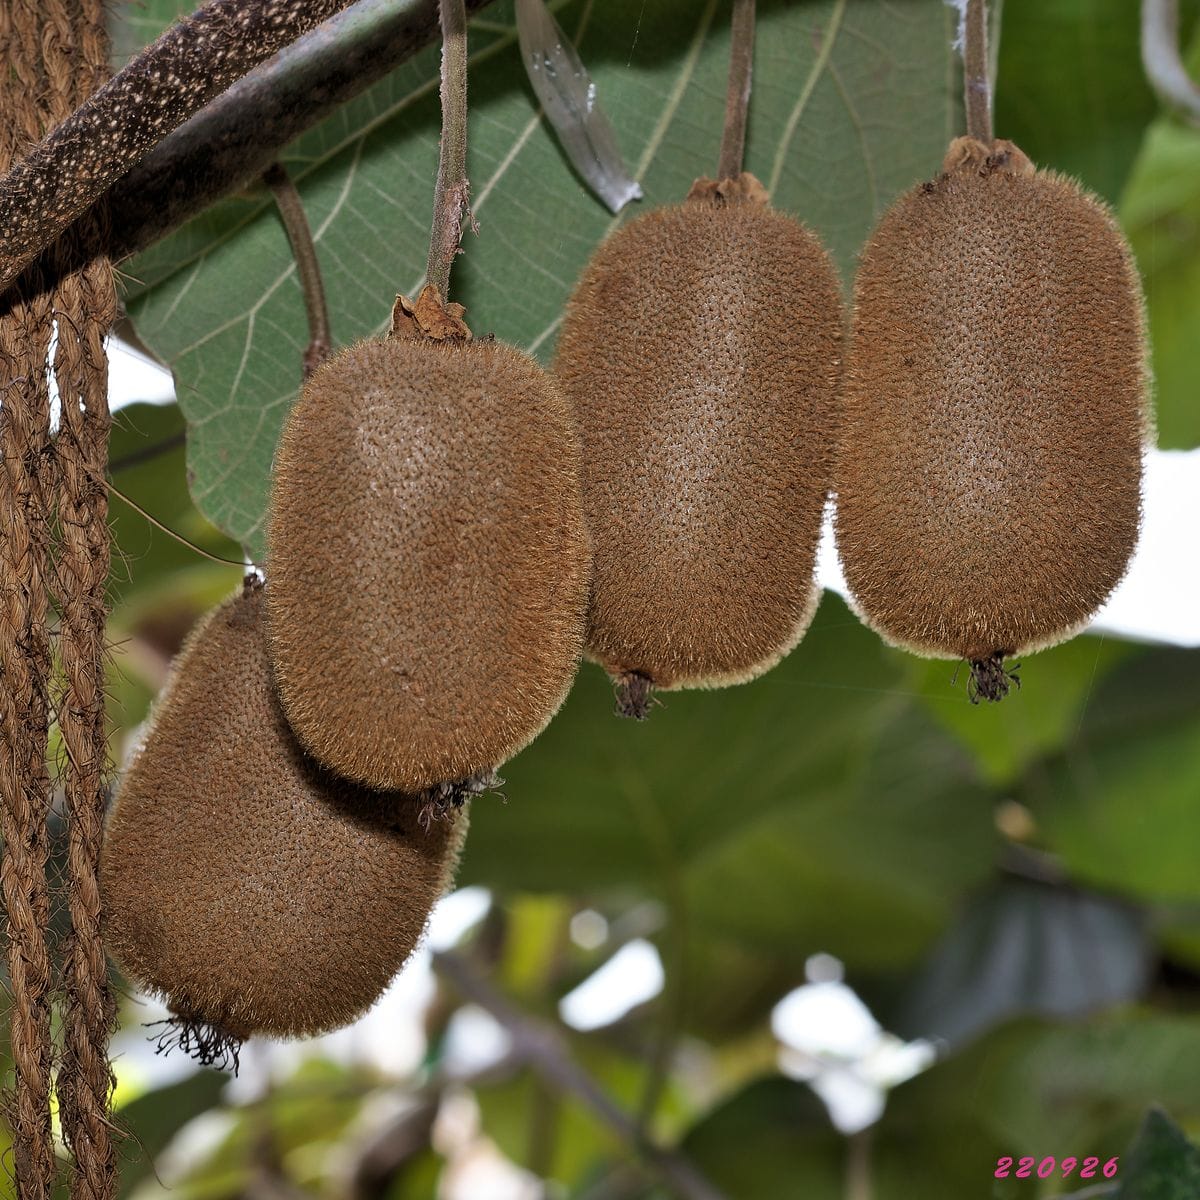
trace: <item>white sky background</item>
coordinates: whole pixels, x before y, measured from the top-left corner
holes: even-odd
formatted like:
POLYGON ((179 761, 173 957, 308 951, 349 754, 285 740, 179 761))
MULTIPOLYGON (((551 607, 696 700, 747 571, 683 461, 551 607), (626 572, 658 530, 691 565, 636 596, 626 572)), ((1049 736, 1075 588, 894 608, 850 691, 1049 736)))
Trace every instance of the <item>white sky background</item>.
MULTIPOLYGON (((1200 645, 1200 450, 1192 451, 1153 451, 1148 458, 1144 495, 1144 519, 1140 544, 1127 577, 1093 624, 1096 630, 1125 637, 1194 646, 1200 645)), ((113 411, 133 402, 170 403, 175 399, 170 373, 113 339, 110 343, 110 401, 113 411)), ((844 595, 846 591, 827 527, 818 563, 821 584, 844 595)))

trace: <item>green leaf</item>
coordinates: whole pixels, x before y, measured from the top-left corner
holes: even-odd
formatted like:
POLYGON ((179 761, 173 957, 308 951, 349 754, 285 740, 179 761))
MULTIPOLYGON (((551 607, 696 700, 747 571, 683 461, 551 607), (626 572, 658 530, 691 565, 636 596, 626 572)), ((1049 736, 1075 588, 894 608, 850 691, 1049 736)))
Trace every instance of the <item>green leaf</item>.
POLYGON ((970 749, 985 778, 999 787, 1013 783, 1037 759, 1058 750, 1077 735, 1080 719, 1098 683, 1119 663, 1136 651, 1131 644, 1103 636, 1082 636, 1026 658, 1020 663, 1021 689, 1013 689, 1001 704, 971 704, 966 692, 967 668, 944 660, 910 659, 912 680, 939 723, 970 749))
POLYGON ((154 1158, 163 1151, 181 1128, 194 1117, 216 1106, 227 1077, 215 1071, 201 1070, 180 1082, 142 1096, 120 1109, 116 1116, 117 1124, 130 1135, 121 1142, 120 1180, 122 1197, 130 1195, 138 1184, 154 1174, 154 1158))
MULTIPOLYGON (((496 1084, 482 1083, 474 1089, 480 1107, 483 1132, 497 1143, 502 1152, 517 1164, 567 1186, 576 1186, 597 1163, 620 1159, 628 1148, 608 1125, 577 1099, 549 1088, 527 1069, 496 1084)), ((598 1043, 576 1038, 570 1053, 620 1108, 636 1113, 646 1067, 643 1063, 605 1051, 598 1043)))
POLYGON ((1141 653, 1119 666, 1096 688, 1077 737, 1062 753, 1026 775, 1021 798, 1037 818, 1043 837, 1076 879, 1154 900, 1194 899, 1200 895, 1196 864, 1200 857, 1200 829, 1196 817, 1196 799, 1200 792, 1200 697, 1194 681, 1200 666, 1200 650, 1164 649, 1141 653))
POLYGON ((646 723, 616 719, 609 683, 596 668, 586 667, 561 713, 536 743, 506 768, 508 803, 475 802, 461 880, 502 888, 573 892, 637 884, 664 898, 677 920, 683 913, 693 936, 718 936, 800 970, 806 956, 821 948, 859 962, 896 964, 918 953, 944 924, 948 904, 990 871, 994 841, 990 810, 972 779, 969 765, 904 691, 902 658, 862 627, 836 596, 829 594, 799 648, 767 675, 742 688, 667 694, 646 723))
POLYGON ((976 896, 938 945, 911 986, 896 1028, 904 1035, 939 1039, 957 1047, 995 1024, 1018 1015, 1075 1016, 1140 996, 1147 982, 1149 955, 1144 917, 1138 910, 1112 899, 1073 888, 1007 876, 976 896))
POLYGON ((892 1094, 882 1119, 852 1143, 834 1129, 823 1105, 805 1084, 775 1076, 760 1079, 723 1100, 690 1130, 682 1147, 730 1200, 781 1200, 797 1196, 809 1200, 839 1200, 858 1193, 848 1184, 848 1165, 853 1158, 863 1161, 873 1200, 954 1200, 983 1194, 1000 1148, 970 1115, 961 1095, 939 1094, 937 1107, 906 1105, 907 1087, 892 1094))
POLYGON ((1118 199, 1148 123, 1158 114, 1159 105, 1145 78, 1140 59, 1139 5, 1121 0, 1004 0, 995 95, 996 135, 1016 141, 1038 166, 1052 168, 1074 176, 1114 205, 1118 199))
POLYGON ((126 2, 106 8, 108 29, 111 40, 111 59, 114 71, 121 69, 126 62, 157 37, 176 19, 193 11, 196 6, 193 0, 126 0, 126 2))
POLYGON ((1122 1165, 1120 1189, 1115 1200, 1190 1200, 1200 1194, 1200 1150, 1188 1141, 1183 1133, 1159 1108, 1149 1110, 1135 1142, 1122 1165))
MULTIPOLYGON (((193 506, 186 483, 183 416, 178 406, 137 403, 125 406, 114 415, 109 454, 110 469, 114 486, 163 524, 211 554, 236 558, 241 554, 237 543, 219 533, 193 506)), ((138 594, 174 577, 181 570, 205 564, 196 552, 158 529, 117 495, 110 502, 115 570, 110 581, 111 601, 119 608, 138 594)), ((229 590, 237 583, 237 568, 213 565, 214 570, 222 572, 229 590)))
MULTIPOLYGON (((113 535, 113 567, 109 582, 111 655, 108 667, 109 717, 117 727, 128 728, 142 720, 163 679, 167 661, 198 616, 234 590, 241 575, 239 568, 210 562, 159 529, 117 495, 111 497, 109 522, 113 535)), ((154 518, 209 553, 239 559, 240 546, 217 531, 194 507, 187 489, 182 441, 185 425, 178 406, 135 403, 115 413, 110 444, 111 477, 115 487, 154 518)))
MULTIPOLYGON (((952 13, 940 4, 872 0, 817 0, 813 3, 768 6, 761 12, 747 165, 771 187, 777 207, 796 212, 824 236, 847 279, 859 246, 882 209, 900 190, 937 169, 956 119, 958 100, 951 82, 952 13)), ((129 309, 141 337, 174 370, 180 402, 191 427, 189 454, 196 503, 216 524, 261 556, 271 460, 281 424, 296 394, 307 331, 299 285, 283 231, 264 194, 226 202, 130 263, 129 309)), ((472 34, 470 167, 481 234, 468 240, 452 286, 477 332, 490 332, 548 358, 568 292, 596 244, 617 223, 579 183, 533 104, 511 27, 511 5, 501 3, 472 34)), ((384 329, 396 291, 412 292, 421 280, 426 252, 439 123, 435 81, 436 52, 429 49, 297 141, 284 156, 302 192, 323 267, 335 337, 342 344, 384 329)), ((601 6, 574 0, 557 14, 591 69, 627 160, 636 167, 647 197, 639 209, 681 200, 695 176, 714 171, 720 135, 728 46, 727 6, 712 0, 614 0, 601 6)))
POLYGON ((1195 1018, 1129 1010, 1117 1011, 1072 1024, 1015 1023, 993 1034, 895 1091, 894 1103, 923 1107, 928 1120, 944 1102, 966 1107, 1012 1155, 1098 1157, 1103 1162, 1122 1151, 1150 1103, 1163 1103, 1187 1119, 1200 1118, 1200 1094, 1193 1066, 1200 1049, 1200 1022, 1195 1018))
POLYGON ((844 1140, 833 1130, 822 1103, 807 1086, 779 1077, 764 1077, 723 1101, 691 1129, 680 1147, 720 1191, 739 1200, 779 1200, 783 1197, 801 1196, 815 1200, 833 1200, 844 1195, 844 1140))
POLYGON ((1121 216, 1143 275, 1153 356, 1159 446, 1189 448, 1200 444, 1200 408, 1194 401, 1200 382, 1195 353, 1196 330, 1200 325, 1200 131, 1169 117, 1160 118, 1149 130, 1121 201, 1121 216))

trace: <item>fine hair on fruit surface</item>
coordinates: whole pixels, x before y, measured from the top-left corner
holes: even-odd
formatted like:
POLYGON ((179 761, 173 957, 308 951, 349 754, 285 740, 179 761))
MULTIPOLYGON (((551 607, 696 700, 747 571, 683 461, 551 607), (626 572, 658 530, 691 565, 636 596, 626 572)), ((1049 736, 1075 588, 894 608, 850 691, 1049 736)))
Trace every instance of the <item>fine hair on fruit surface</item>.
POLYGON ((330 360, 312 376, 288 419, 277 456, 268 534, 268 624, 273 661, 287 716, 303 744, 332 770, 375 787, 414 791, 488 774, 532 740, 561 704, 578 669, 590 567, 590 548, 583 524, 579 480, 579 442, 574 420, 557 386, 534 360, 501 342, 400 337, 358 343, 330 360))
POLYGON ((1073 181, 1052 171, 1039 171, 1011 141, 954 140, 939 176, 903 194, 883 217, 863 251, 857 278, 843 395, 844 413, 837 476, 836 538, 845 576, 859 614, 890 643, 924 655, 968 660, 978 698, 999 699, 1013 679, 1003 660, 1066 640, 1088 622, 1123 577, 1139 536, 1143 454, 1150 432, 1147 346, 1140 280, 1129 249, 1108 207, 1073 181))
POLYGON ((596 561, 586 651, 614 677, 661 689, 720 686, 750 680, 779 661, 801 638, 816 607, 815 557, 834 453, 843 311, 836 271, 815 237, 795 219, 771 209, 758 182, 746 173, 731 181, 698 181, 686 203, 649 211, 612 234, 594 254, 568 304, 554 369, 578 412, 584 445, 584 503, 596 561))
POLYGON ((206 1061, 218 1061, 250 1034, 292 1037, 315 1034, 350 1023, 374 1002, 410 955, 422 936, 432 905, 450 886, 468 821, 465 809, 422 827, 417 799, 363 788, 330 773, 306 755, 286 724, 271 678, 263 627, 263 589, 250 585, 213 611, 192 634, 152 715, 151 726, 124 773, 106 825, 100 873, 110 954, 130 981, 161 996, 173 1011, 174 1040, 206 1061))

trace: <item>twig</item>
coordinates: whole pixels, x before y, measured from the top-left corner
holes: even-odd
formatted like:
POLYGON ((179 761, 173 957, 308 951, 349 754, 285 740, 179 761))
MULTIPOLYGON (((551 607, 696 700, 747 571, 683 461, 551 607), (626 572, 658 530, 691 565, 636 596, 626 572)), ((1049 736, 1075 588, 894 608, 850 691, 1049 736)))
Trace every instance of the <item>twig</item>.
POLYGON ((717 177, 719 181, 734 178, 741 174, 743 166, 747 119, 751 87, 755 29, 755 0, 735 0, 733 12, 728 86, 724 125, 717 177))
POLYGON ((476 973, 464 959, 453 952, 440 952, 433 955, 433 968, 467 999, 485 1009, 511 1036, 515 1053, 527 1061, 540 1077, 558 1090, 575 1096, 626 1143, 668 1187, 685 1200, 724 1200, 723 1196, 685 1155, 640 1136, 636 1124, 571 1057, 559 1032, 547 1023, 518 1012, 486 979, 476 973))
POLYGON ((0 290, 7 288, 27 264, 143 155, 220 92, 285 45, 346 5, 349 0, 214 0, 166 32, 40 142, 0 180, 0 290))
POLYGON ((104 485, 110 493, 118 498, 138 513, 151 524, 177 541, 204 557, 218 563, 234 566, 244 570, 253 565, 242 561, 228 559, 205 550, 163 523, 109 482, 105 481, 104 485))
POLYGON ((871 1130, 868 1128, 847 1136, 847 1156, 845 1180, 845 1200, 872 1200, 871 1163, 871 1130))
POLYGON ((467 36, 464 0, 439 0, 442 34, 441 89, 442 131, 431 238, 425 281, 434 287, 443 301, 447 300, 450 270, 460 246, 464 215, 469 213, 469 186, 466 169, 467 131, 467 36))
POLYGON ((1143 0, 1141 15, 1141 39, 1142 59, 1148 80, 1164 102, 1184 112, 1193 122, 1200 123, 1200 88, 1190 76, 1182 60, 1179 47, 1179 23, 1178 0, 1143 0))
POLYGON ((328 313, 321 270, 310 228, 300 196, 283 165, 276 161, 264 173, 264 181, 272 192, 294 256, 304 299, 310 339, 303 356, 302 377, 306 381, 328 356, 332 347, 328 313))
MULTIPOLYGON (((220 199, 257 178, 290 142, 416 54, 437 37, 437 0, 360 0, 249 73, 171 134, 114 186, 107 199, 111 214, 111 252, 115 260, 141 251, 220 199)), ((481 9, 494 0, 467 0, 469 10, 481 9)))
POLYGON ((988 69, 987 26, 987 0, 966 0, 963 42, 964 82, 964 98, 968 136, 990 145, 993 139, 991 108, 991 91, 988 69))
POLYGON ((684 1015, 689 965, 687 953, 688 926, 687 907, 677 872, 668 867, 664 872, 669 891, 668 953, 664 969, 665 981, 660 1000, 660 1018, 654 1036, 638 1111, 638 1127, 645 1136, 652 1131, 656 1114, 664 1093, 675 1055, 684 1015))

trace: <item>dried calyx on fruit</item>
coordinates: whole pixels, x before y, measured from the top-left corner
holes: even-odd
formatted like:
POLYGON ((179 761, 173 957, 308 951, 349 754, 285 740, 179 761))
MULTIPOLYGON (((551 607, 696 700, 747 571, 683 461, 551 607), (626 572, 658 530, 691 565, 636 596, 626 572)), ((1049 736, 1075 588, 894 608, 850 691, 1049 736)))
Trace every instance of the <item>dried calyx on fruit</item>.
POLYGON ((554 370, 579 416, 584 446, 584 506, 596 556, 586 651, 614 677, 621 714, 645 717, 656 689, 721 686, 753 679, 779 661, 800 640, 816 608, 815 558, 833 461, 843 308, 836 271, 814 234, 797 221, 770 208, 762 185, 740 167, 753 28, 753 5, 739 0, 722 165, 718 180, 698 180, 684 204, 653 210, 612 234, 594 254, 567 307, 554 370))
POLYGON ((1012 142, 965 138, 952 142, 940 175, 906 193, 886 213, 863 252, 856 283, 844 392, 844 422, 836 481, 838 547, 848 585, 862 617, 892 643, 925 655, 964 659, 971 664, 970 699, 1000 699, 1016 681, 1011 657, 1057 643, 1079 630, 1105 601, 1126 570, 1138 535, 1143 448, 1149 431, 1147 353, 1140 282, 1128 246, 1108 208, 1070 179, 1036 168, 1012 142))
POLYGON ((472 792, 492 785, 495 770, 539 733, 565 698, 581 657, 591 558, 582 512, 579 436, 573 416, 556 383, 530 356, 493 339, 472 340, 460 305, 442 302, 466 213, 465 144, 466 30, 461 0, 443 0, 443 135, 427 285, 414 303, 398 300, 389 339, 360 342, 329 360, 308 381, 288 419, 277 454, 268 528, 268 633, 283 706, 298 737, 328 768, 374 787, 426 792, 427 813, 453 805, 472 792))
POLYGON ((264 633, 262 587, 250 581, 242 592, 216 609, 191 637, 154 712, 151 727, 124 774, 107 826, 100 867, 107 941, 115 960, 131 981, 163 997, 174 1014, 157 1036, 162 1050, 175 1045, 210 1065, 235 1065, 239 1042, 253 1034, 287 1037, 315 1034, 349 1023, 372 1004, 418 945, 433 905, 451 883, 467 821, 465 810, 423 829, 418 798, 364 788, 331 774, 306 755, 289 729, 272 683, 264 633))

